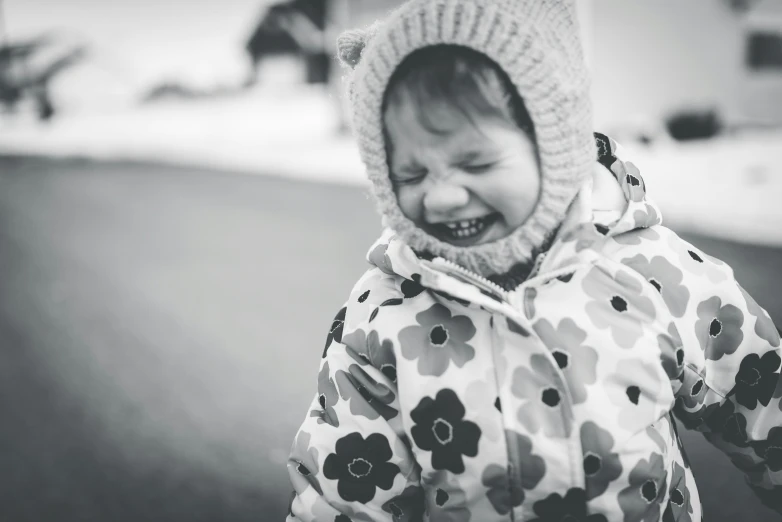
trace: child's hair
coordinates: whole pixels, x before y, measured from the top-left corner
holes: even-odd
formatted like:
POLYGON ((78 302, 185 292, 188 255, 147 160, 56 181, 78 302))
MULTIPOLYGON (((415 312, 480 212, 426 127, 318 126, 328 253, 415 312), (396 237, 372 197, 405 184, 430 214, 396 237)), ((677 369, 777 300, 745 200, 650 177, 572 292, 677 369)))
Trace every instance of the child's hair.
POLYGON ((474 114, 491 114, 517 126, 535 143, 534 126, 524 103, 508 76, 498 65, 485 55, 470 48, 455 45, 441 44, 422 48, 408 55, 397 68, 389 81, 383 104, 383 114, 401 93, 407 94, 415 105, 421 126, 434 134, 442 134, 448 131, 437 127, 435 119, 430 111, 435 102, 448 104, 461 113, 475 127, 474 114))

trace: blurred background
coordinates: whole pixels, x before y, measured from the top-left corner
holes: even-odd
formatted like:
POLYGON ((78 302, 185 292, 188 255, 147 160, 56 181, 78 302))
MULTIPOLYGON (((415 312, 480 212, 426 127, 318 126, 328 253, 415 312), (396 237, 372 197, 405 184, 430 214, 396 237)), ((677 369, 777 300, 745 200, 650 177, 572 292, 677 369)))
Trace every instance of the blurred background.
MULTIPOLYGON (((318 362, 331 320, 364 268, 364 253, 379 232, 342 102, 341 71, 332 54, 334 38, 344 28, 368 24, 399 3, 395 0, 116 0, 0 0, 0 521, 282 521, 290 494, 284 460, 315 389, 318 362)), ((781 326, 782 322, 782 0, 578 0, 586 51, 593 72, 597 128, 615 137, 635 156, 670 226, 703 250, 733 265, 738 279, 781 326)), ((780 519, 760 505, 728 460, 696 434, 684 434, 709 521, 780 519)))

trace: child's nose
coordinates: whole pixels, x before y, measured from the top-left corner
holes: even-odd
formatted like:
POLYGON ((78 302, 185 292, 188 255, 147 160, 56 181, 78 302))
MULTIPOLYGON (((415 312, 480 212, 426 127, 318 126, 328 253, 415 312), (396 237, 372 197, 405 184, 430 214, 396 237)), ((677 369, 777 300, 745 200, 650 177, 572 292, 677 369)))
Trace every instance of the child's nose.
POLYGON ((467 205, 469 201, 469 194, 466 188, 460 185, 447 182, 436 182, 425 194, 423 202, 427 219, 432 220, 441 219, 451 213, 467 205))

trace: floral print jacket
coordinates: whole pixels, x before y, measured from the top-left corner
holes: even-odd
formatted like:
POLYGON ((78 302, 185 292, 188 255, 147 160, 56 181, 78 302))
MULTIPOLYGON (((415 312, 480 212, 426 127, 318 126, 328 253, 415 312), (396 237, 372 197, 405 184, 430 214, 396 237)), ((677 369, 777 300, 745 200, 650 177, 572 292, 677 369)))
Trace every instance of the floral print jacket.
POLYGON ((727 453, 763 501, 782 512, 782 384, 779 334, 767 313, 738 285, 729 266, 690 245, 661 224, 659 211, 646 197, 645 184, 637 169, 606 136, 597 135, 601 162, 612 171, 627 198, 627 209, 611 223, 585 222, 558 237, 548 252, 540 257, 531 278, 510 292, 441 259, 425 260, 387 231, 367 255, 373 267, 359 280, 328 333, 318 380, 318 390, 294 443, 287 468, 295 491, 287 521, 537 521, 623 522, 696 521, 702 519, 698 493, 671 415, 727 453))

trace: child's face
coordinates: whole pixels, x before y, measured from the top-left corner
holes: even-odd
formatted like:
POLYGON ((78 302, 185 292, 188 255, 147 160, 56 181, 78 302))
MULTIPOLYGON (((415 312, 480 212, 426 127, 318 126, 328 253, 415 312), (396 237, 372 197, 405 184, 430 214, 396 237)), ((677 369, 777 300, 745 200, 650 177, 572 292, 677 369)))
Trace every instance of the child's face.
POLYGON ((384 115, 389 147, 390 175, 401 211, 420 228, 441 241, 463 247, 496 241, 510 234, 525 222, 532 213, 538 201, 540 189, 540 173, 534 144, 518 127, 495 116, 471 114, 472 122, 446 103, 429 105, 426 109, 430 121, 436 122, 435 132, 422 126, 414 105, 405 95, 395 97, 384 115))

